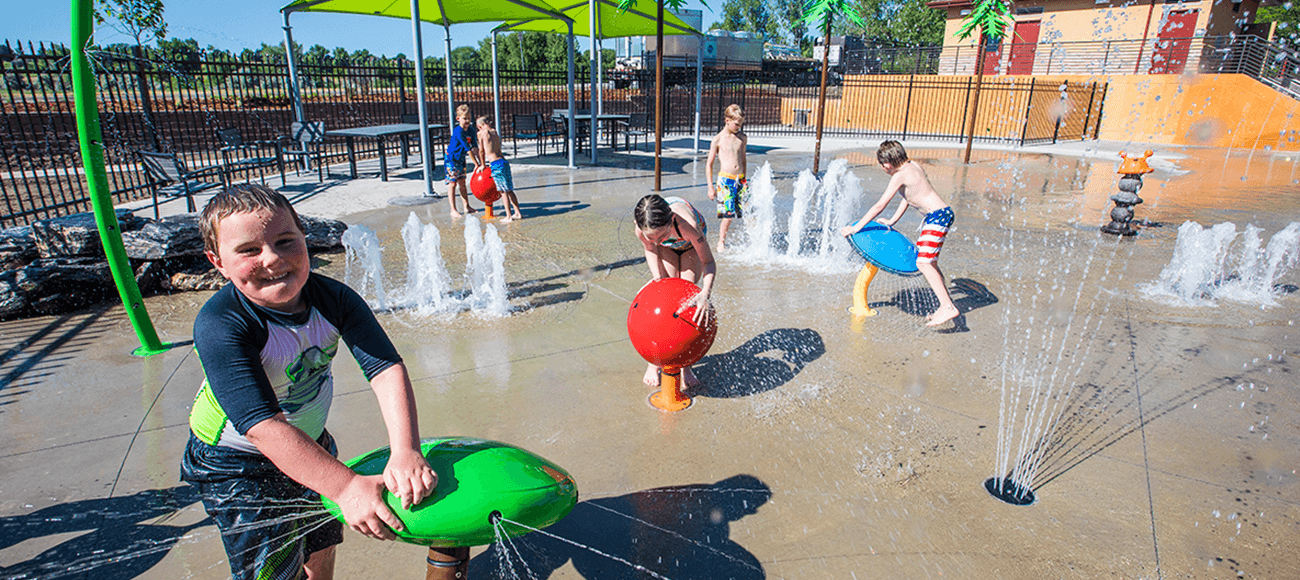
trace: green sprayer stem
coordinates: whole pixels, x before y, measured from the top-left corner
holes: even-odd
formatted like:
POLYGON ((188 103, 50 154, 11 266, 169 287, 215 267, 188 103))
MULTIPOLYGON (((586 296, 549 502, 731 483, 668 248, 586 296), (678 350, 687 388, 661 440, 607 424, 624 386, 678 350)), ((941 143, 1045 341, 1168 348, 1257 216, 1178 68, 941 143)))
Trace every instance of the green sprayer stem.
POLYGON ((85 53, 88 41, 93 31, 92 16, 92 0, 72 0, 71 13, 71 65, 77 128, 81 155, 89 194, 106 258, 121 300, 141 345, 132 352, 138 356, 149 356, 163 352, 172 346, 161 343, 147 313, 123 244, 119 225, 109 192, 104 162, 100 121, 97 109, 95 79, 85 53))

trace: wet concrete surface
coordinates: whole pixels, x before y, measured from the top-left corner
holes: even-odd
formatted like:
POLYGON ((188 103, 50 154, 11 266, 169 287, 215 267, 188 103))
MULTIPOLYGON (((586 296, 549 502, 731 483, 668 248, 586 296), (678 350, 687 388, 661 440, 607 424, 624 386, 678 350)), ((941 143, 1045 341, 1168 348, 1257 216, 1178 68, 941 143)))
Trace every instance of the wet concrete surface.
MULTIPOLYGON (((923 327, 933 299, 921 279, 880 276, 868 298, 881 314, 855 324, 847 312, 854 275, 746 265, 722 253, 714 296, 721 330, 696 372, 705 382, 688 411, 666 415, 647 406, 642 362, 626 338, 626 308, 649 275, 632 232, 631 207, 653 185, 650 156, 610 156, 607 167, 570 169, 521 159, 514 172, 526 220, 500 226, 514 314, 506 318, 385 312, 379 318, 405 357, 416 389, 422 435, 473 435, 517 444, 556 462, 575 475, 583 500, 571 516, 547 531, 615 558, 536 533, 515 541, 530 571, 539 578, 1298 578, 1300 418, 1294 376, 1296 294, 1282 295, 1274 307, 1224 302, 1208 307, 1176 307, 1146 299, 1139 290, 1168 264, 1181 222, 1256 224, 1269 236, 1299 216, 1294 157, 1215 150, 1159 151, 1136 213, 1161 225, 1127 240, 1098 234, 1115 191, 1116 143, 977 152, 973 165, 960 164, 961 149, 908 144, 958 215, 940 261, 964 316, 938 331, 923 327), (981 483, 998 474, 998 428, 1011 412, 1028 412, 1030 387, 1056 392, 1032 412, 1056 426, 1037 449, 1036 504, 1018 508, 991 498, 981 483)), ((229 575, 219 537, 177 472, 190 404, 203 378, 196 357, 185 345, 148 359, 129 356, 137 342, 120 305, 0 325, 0 578, 221 578, 229 575)), ((446 199, 412 207, 388 205, 387 198, 418 195, 421 182, 417 174, 379 186, 375 178, 332 184, 300 199, 299 210, 373 228, 384 246, 389 284, 401 285, 406 273, 399 228, 411 212, 441 228, 445 259, 458 287, 465 260, 461 225, 446 216, 446 199)), ((377 405, 355 364, 344 355, 335 363, 336 397, 329 426, 345 458, 387 444, 377 405)), ((369 540, 350 533, 339 554, 338 577, 422 577, 424 548, 369 540)), ((145 303, 163 341, 188 341, 194 314, 210 292, 149 297, 145 303)), ((665 162, 664 193, 692 200, 708 215, 702 162, 678 154, 665 162)), ((770 161, 782 197, 812 156, 775 142, 750 155, 751 171, 770 161)), ((871 149, 835 142, 821 162, 845 157, 871 199, 886 186, 871 149)), ((495 548, 475 550, 472 578, 498 577, 495 548)), ((344 254, 318 255, 318 270, 342 279, 344 254)), ((918 220, 913 214, 899 225, 909 235, 918 220)))

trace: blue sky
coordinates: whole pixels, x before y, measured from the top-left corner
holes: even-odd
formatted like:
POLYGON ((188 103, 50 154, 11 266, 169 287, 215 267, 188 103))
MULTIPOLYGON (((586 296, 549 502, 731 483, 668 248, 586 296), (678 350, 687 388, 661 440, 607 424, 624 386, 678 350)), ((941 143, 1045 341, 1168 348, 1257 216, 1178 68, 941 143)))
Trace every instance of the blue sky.
MULTIPOLYGON (((277 10, 289 1, 245 0, 167 0, 165 13, 169 37, 193 38, 203 47, 210 45, 229 50, 258 47, 263 43, 274 44, 283 42, 282 17, 277 10)), ((351 51, 365 48, 372 53, 392 56, 400 53, 413 55, 409 22, 390 18, 333 14, 296 14, 291 19, 294 41, 307 47, 317 43, 330 48, 341 46, 351 51)), ((70 33, 69 16, 70 2, 53 0, 3 0, 6 17, 0 20, 0 41, 57 41, 66 43, 70 33)), ((488 36, 494 24, 466 24, 452 26, 452 46, 477 46, 479 40, 488 36)), ((444 50, 442 27, 427 23, 422 31, 426 56, 441 56, 444 50)), ((131 41, 129 37, 107 26, 97 29, 97 41, 102 44, 131 41)), ((704 28, 719 18, 721 1, 710 1, 711 10, 704 9, 704 28)), ((687 8, 703 9, 699 0, 688 0, 687 8)), ((579 50, 587 49, 585 40, 579 50)), ((613 48, 607 40, 604 47, 613 48)))

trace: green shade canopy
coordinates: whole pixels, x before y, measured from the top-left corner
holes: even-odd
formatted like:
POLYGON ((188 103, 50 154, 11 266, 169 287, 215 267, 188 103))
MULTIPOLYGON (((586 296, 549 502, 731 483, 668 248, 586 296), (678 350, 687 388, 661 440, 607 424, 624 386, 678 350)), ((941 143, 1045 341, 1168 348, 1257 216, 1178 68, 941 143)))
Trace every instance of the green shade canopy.
MULTIPOLYGON (((621 13, 615 0, 596 0, 597 18, 595 35, 601 38, 612 38, 656 35, 657 17, 634 8, 621 13)), ((546 0, 550 9, 573 21, 573 33, 578 36, 590 36, 590 2, 586 0, 546 0)), ((534 31, 560 33, 567 33, 569 30, 565 21, 534 13, 521 19, 513 19, 495 29, 499 32, 512 31, 534 31)), ((700 33, 676 16, 666 11, 664 15, 664 35, 700 35, 700 33)))
MULTIPOLYGON (((475 22, 491 22, 544 17, 561 19, 557 22, 567 32, 563 24, 564 17, 543 0, 419 0, 420 20, 445 25, 475 22)), ((285 14, 296 12, 327 12, 383 16, 411 20, 410 0, 297 0, 280 9, 285 14)))

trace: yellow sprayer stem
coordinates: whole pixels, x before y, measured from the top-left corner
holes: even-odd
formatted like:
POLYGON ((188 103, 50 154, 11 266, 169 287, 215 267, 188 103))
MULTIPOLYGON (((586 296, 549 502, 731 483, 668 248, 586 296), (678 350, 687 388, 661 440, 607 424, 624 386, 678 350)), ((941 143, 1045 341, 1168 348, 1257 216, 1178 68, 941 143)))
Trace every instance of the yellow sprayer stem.
POLYGON ((854 306, 849 311, 856 317, 869 317, 874 316, 878 313, 876 310, 869 308, 867 297, 869 286, 877 273, 880 269, 868 262, 860 272, 855 282, 853 293, 854 306))

